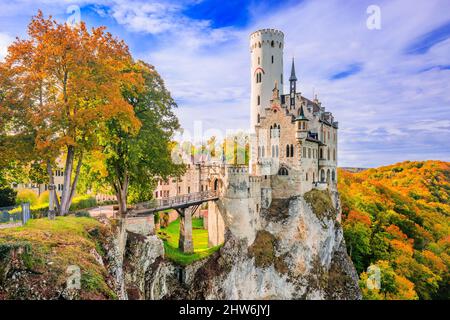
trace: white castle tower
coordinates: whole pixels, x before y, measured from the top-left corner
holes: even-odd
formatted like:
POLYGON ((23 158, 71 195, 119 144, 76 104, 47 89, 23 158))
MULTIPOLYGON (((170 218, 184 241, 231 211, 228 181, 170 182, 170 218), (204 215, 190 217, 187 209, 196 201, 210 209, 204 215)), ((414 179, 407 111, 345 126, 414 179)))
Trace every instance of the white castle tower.
POLYGON ((272 97, 272 91, 277 83, 281 96, 283 93, 283 59, 284 35, 281 31, 273 29, 262 29, 255 32, 250 35, 251 67, 251 92, 250 131, 255 132, 255 127, 258 123, 259 116, 265 116, 265 108, 269 106, 270 101, 272 97))

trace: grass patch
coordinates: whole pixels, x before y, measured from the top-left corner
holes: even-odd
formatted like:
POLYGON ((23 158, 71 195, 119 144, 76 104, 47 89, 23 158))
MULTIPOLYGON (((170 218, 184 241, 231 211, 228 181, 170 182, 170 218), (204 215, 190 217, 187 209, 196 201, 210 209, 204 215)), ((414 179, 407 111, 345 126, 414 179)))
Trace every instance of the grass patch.
POLYGON ((322 221, 326 218, 336 218, 336 211, 329 193, 326 191, 313 189, 305 194, 304 198, 306 202, 310 205, 314 214, 322 221))
MULTIPOLYGON (((100 299, 113 297, 114 294, 106 283, 107 270, 97 262, 91 252, 93 248, 99 252, 101 239, 107 231, 103 225, 93 218, 68 216, 64 217, 58 217, 54 220, 44 219, 32 219, 24 226, 0 230, 0 246, 15 246, 26 243, 25 252, 21 255, 21 259, 27 269, 44 275, 55 286, 54 290, 64 287, 67 277, 66 270, 71 265, 77 265, 81 271, 83 284, 80 297, 87 293, 91 297, 100 299), (95 229, 101 230, 94 237, 89 231, 95 229)), ((105 253, 101 251, 99 254, 105 253)))
POLYGON ((193 226, 193 237, 194 253, 190 254, 185 254, 178 249, 179 233, 179 227, 180 221, 178 219, 169 224, 166 228, 161 228, 157 235, 164 241, 165 257, 180 265, 187 265, 193 262, 207 257, 219 249, 221 245, 210 248, 208 246, 208 231, 203 228, 203 220, 198 218, 193 218, 192 222, 193 226))

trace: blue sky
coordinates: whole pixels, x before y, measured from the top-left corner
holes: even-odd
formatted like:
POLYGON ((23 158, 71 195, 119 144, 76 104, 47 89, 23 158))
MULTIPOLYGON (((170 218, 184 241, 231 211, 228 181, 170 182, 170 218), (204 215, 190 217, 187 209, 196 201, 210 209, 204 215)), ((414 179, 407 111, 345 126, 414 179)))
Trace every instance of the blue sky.
MULTIPOLYGON (((111 32, 127 42, 133 55, 156 66, 179 105, 177 113, 186 132, 191 134, 199 119, 205 135, 219 135, 228 129, 247 129, 249 121, 250 78, 248 37, 250 33, 260 28, 277 28, 285 33, 285 62, 290 62, 292 55, 296 58, 297 89, 310 99, 317 92, 324 106, 335 115, 340 124, 339 139, 339 166, 378 166, 405 160, 437 159, 450 161, 450 2, 446 0, 410 1, 313 0, 293 1, 181 0, 174 1, 114 0, 84 0, 76 1, 22 0, 10 1, 0 0, 0 60, 6 53, 6 47, 17 36, 26 37, 26 25, 39 8, 64 22, 70 15, 67 11, 71 5, 79 5, 82 19, 92 26, 106 25, 111 32), (381 15, 381 30, 369 30, 366 25, 369 15, 366 11, 369 5, 378 5, 381 15)), ((289 72, 290 63, 285 64, 285 75, 289 72)))

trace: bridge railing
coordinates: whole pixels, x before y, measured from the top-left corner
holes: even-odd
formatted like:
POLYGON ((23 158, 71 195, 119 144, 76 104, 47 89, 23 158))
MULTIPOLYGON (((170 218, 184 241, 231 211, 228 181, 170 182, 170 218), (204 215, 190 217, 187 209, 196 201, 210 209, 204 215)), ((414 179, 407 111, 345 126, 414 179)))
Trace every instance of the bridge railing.
POLYGON ((159 199, 154 199, 150 201, 137 204, 136 207, 140 208, 149 209, 161 208, 172 207, 180 205, 202 201, 218 197, 218 191, 209 190, 207 191, 192 193, 170 197, 159 199))

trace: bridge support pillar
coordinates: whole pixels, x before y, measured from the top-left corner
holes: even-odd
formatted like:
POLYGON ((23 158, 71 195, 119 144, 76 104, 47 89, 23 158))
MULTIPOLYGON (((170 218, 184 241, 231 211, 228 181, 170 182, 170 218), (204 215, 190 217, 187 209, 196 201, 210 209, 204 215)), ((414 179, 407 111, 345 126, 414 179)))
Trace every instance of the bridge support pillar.
POLYGON ((180 228, 179 245, 179 249, 184 253, 191 253, 195 250, 193 250, 192 231, 192 216, 190 212, 185 208, 181 208, 183 209, 177 209, 178 212, 180 216, 180 228))
POLYGON ((224 221, 217 205, 216 201, 208 201, 208 217, 207 221, 208 225, 208 246, 213 247, 223 243, 224 241, 225 226, 224 221))

